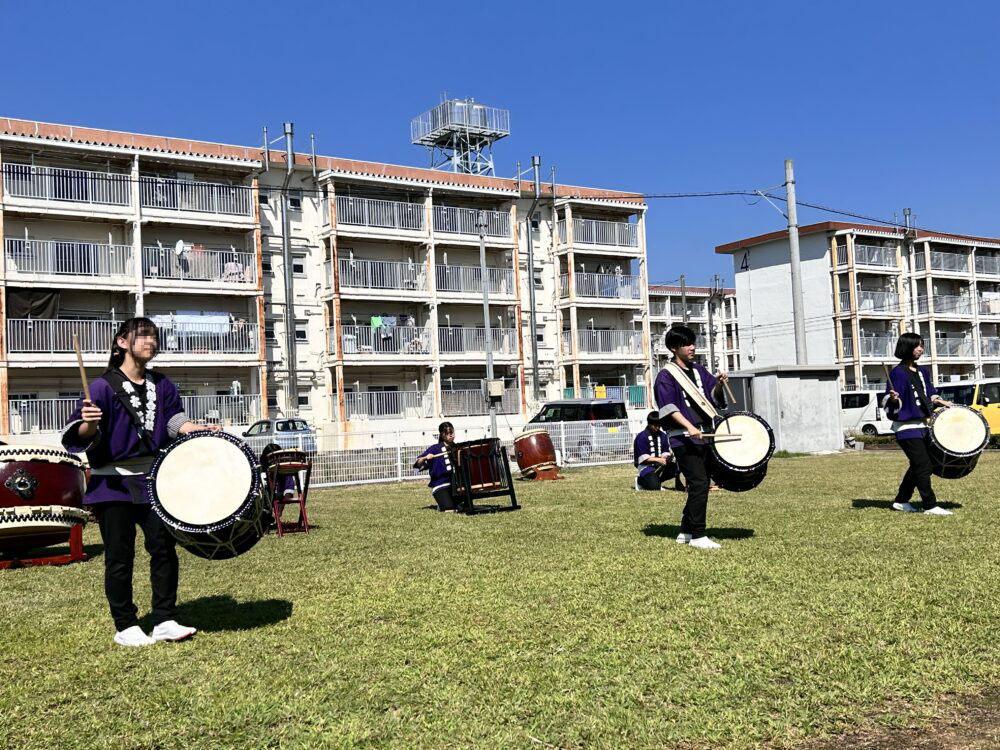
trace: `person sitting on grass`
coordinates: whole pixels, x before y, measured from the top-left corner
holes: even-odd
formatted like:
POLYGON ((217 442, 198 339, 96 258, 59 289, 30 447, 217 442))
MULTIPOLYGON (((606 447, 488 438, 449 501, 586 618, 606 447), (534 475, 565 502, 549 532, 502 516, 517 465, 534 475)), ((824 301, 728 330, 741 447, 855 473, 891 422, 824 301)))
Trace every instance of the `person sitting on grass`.
POLYGON ((634 464, 639 470, 635 483, 636 490, 658 491, 664 489, 661 483, 672 478, 679 484, 675 462, 669 449, 667 436, 662 430, 657 410, 647 414, 647 428, 638 434, 634 441, 634 464))
POLYGON ((456 506, 452 494, 452 486, 453 470, 449 453, 450 448, 454 444, 455 434, 453 425, 449 422, 442 422, 438 428, 438 442, 430 446, 416 459, 413 468, 419 470, 426 468, 429 472, 429 486, 439 511, 456 511, 456 506))

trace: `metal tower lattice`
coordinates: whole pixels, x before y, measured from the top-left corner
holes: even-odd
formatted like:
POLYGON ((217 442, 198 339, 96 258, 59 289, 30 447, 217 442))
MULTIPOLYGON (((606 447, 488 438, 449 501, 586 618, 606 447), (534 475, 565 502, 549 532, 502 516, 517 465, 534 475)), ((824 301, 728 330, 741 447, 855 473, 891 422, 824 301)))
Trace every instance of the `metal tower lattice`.
POLYGON ((430 151, 431 168, 478 175, 494 175, 492 148, 493 143, 510 134, 508 110, 486 106, 469 99, 447 99, 434 108, 414 118, 411 122, 411 143, 424 146, 430 151))

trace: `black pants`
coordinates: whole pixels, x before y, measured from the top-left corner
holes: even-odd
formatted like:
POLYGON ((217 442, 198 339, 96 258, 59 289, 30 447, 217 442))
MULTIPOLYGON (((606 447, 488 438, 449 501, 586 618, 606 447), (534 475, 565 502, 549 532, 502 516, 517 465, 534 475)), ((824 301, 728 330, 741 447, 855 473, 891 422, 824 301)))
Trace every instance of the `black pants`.
POLYGON ((687 499, 683 510, 681 522, 681 533, 690 533, 693 539, 705 536, 707 507, 709 488, 709 478, 711 467, 711 455, 706 446, 684 444, 673 449, 679 469, 687 482, 687 499))
POLYGON ((662 483, 677 476, 676 466, 673 460, 664 465, 657 465, 654 470, 642 475, 638 476, 638 485, 640 489, 645 490, 659 491, 662 487, 662 483))
POLYGON ((451 489, 449 486, 444 486, 437 489, 432 492, 434 499, 438 506, 438 511, 453 510, 456 508, 451 489))
POLYGON ((932 465, 927 449, 928 436, 919 438, 897 439, 898 444, 909 460, 909 466, 899 487, 895 502, 902 503, 909 502, 916 487, 921 498, 924 510, 930 509, 938 505, 931 483, 932 465))
POLYGON ((129 503, 107 503, 94 506, 104 546, 105 572, 105 591, 116 628, 119 631, 138 624, 137 609, 133 599, 132 582, 135 553, 136 525, 143 530, 145 548, 150 556, 150 578, 152 590, 152 616, 154 625, 176 618, 176 602, 179 566, 174 540, 163 523, 149 505, 129 503))

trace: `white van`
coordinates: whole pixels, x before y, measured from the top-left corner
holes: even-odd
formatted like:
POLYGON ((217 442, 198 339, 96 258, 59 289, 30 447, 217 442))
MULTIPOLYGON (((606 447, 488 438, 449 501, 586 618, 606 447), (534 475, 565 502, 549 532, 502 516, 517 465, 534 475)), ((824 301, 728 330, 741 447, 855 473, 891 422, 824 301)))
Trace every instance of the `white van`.
POLYGON ((879 404, 882 392, 868 391, 841 392, 842 418, 842 423, 845 433, 860 433, 868 435, 892 434, 891 421, 885 417, 884 411, 879 404))

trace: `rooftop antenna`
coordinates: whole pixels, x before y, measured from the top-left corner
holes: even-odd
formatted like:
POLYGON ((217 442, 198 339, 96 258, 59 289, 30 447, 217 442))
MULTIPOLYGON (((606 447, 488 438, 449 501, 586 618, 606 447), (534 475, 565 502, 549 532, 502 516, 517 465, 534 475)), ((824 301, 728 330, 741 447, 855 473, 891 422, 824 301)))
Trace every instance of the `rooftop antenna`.
POLYGON ((447 99, 444 91, 441 104, 411 119, 411 143, 426 147, 430 153, 430 168, 461 173, 483 175, 493 175, 495 171, 492 150, 492 144, 510 134, 509 110, 492 107, 476 102, 473 98, 459 99, 447 99))

